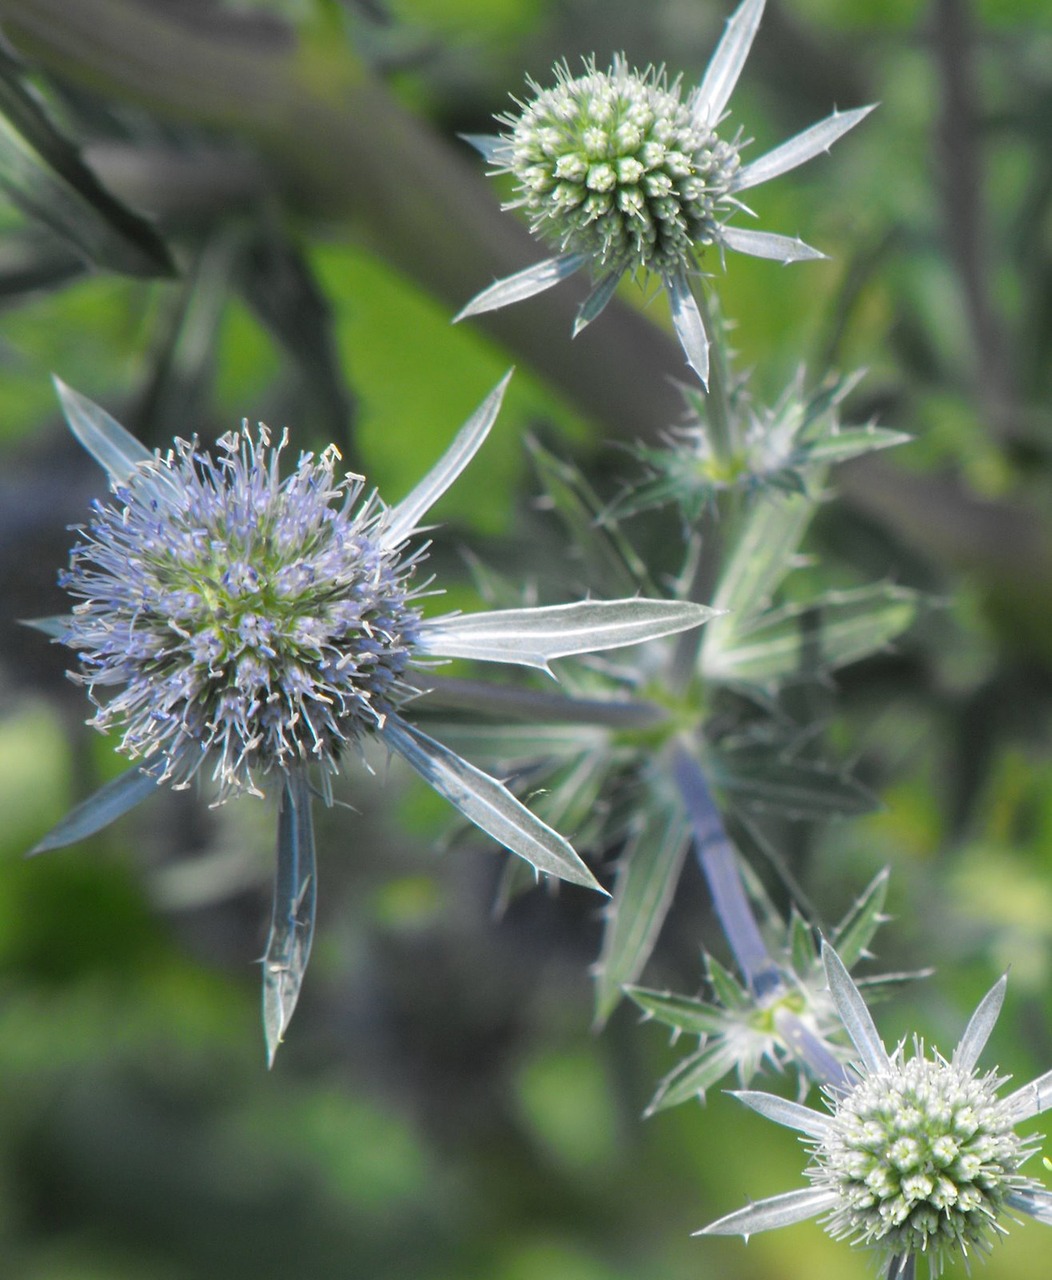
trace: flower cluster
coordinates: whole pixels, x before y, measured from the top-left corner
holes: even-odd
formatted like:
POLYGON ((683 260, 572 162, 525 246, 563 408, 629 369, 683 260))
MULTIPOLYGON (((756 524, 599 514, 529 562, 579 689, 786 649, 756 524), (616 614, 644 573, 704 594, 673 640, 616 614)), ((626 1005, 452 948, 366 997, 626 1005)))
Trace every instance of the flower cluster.
POLYGON ((859 992, 833 948, 826 945, 822 953, 831 996, 859 1057, 855 1068, 827 1085, 828 1115, 766 1093, 743 1091, 736 1095, 756 1111, 805 1134, 811 1148, 810 1187, 757 1202, 712 1223, 698 1234, 750 1234, 825 1214, 823 1224, 832 1236, 876 1249, 886 1259, 888 1280, 913 1275, 918 1257, 927 1259, 931 1275, 937 1278, 955 1253, 985 1252, 1005 1230, 1001 1218, 1017 1211, 1052 1225, 1052 1193, 1019 1170, 1039 1145, 1037 1139, 1017 1136, 1014 1126, 1052 1107, 1052 1071, 1002 1098, 997 1091, 1004 1078, 978 1071, 977 1062, 1000 1012, 1007 981, 1003 977, 979 1003, 951 1059, 928 1055, 919 1041, 908 1059, 902 1043, 888 1055, 859 992))
POLYGON ((363 501, 361 477, 334 478, 337 450, 302 455, 293 473, 281 480, 278 467, 288 434, 272 449, 266 427, 254 437, 245 429, 219 439, 216 459, 194 441, 179 441, 167 455, 143 464, 114 488, 114 502, 96 505, 94 518, 74 550, 61 584, 79 600, 60 639, 80 656, 82 681, 100 707, 92 722, 100 730, 122 729, 122 749, 130 758, 163 760, 158 779, 185 786, 207 760, 223 796, 245 789, 261 795, 257 775, 316 760, 327 774, 336 771, 345 746, 382 727, 398 700, 407 660, 419 641, 420 611, 411 604, 414 560, 384 540, 386 511, 373 496, 363 501), (118 691, 100 704, 97 691, 118 691))
POLYGON ((497 173, 510 173, 518 189, 510 207, 524 207, 533 231, 560 250, 559 255, 484 289, 462 309, 457 319, 494 310, 540 293, 583 268, 590 269, 596 285, 576 316, 575 335, 602 312, 627 271, 655 273, 668 293, 674 326, 689 363, 705 386, 709 375, 709 344, 704 317, 689 280, 699 252, 713 246, 786 263, 825 256, 797 238, 730 225, 733 215, 747 210, 739 195, 820 155, 871 111, 870 107, 835 113, 759 158, 743 164, 741 130, 727 131, 724 112, 755 38, 766 0, 745 0, 731 18, 701 82, 684 95, 681 79, 669 83, 663 69, 632 70, 621 55, 603 72, 593 58, 585 60, 583 74, 574 77, 565 63, 555 67, 556 86, 545 90, 530 81, 533 98, 516 113, 499 116, 504 134, 468 137, 497 173))

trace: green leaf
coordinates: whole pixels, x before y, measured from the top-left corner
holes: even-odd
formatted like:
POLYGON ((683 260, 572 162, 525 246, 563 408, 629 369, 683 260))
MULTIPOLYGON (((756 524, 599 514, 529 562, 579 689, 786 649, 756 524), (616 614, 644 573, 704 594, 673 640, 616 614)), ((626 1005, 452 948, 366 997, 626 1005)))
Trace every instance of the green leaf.
POLYGON ((704 1102, 706 1093, 736 1067, 737 1059, 734 1047, 730 1041, 721 1037, 712 1044, 704 1047, 683 1061, 665 1077, 645 1112, 647 1116, 694 1099, 704 1102))
POLYGON ((77 150, 53 125, 36 98, 24 86, 14 61, 0 54, 0 187, 27 216, 44 224, 71 243, 95 265, 103 269, 141 277, 171 277, 178 273, 169 251, 151 224, 108 193, 81 159, 77 150))
POLYGON ((726 968, 712 956, 707 954, 705 958, 707 975, 718 1004, 729 1010, 742 1011, 751 1008, 753 1002, 748 992, 726 968))
POLYGON ((732 647, 741 629, 761 611, 767 608, 774 592, 790 569, 800 541, 814 510, 814 500, 804 495, 766 491, 755 499, 742 526, 718 585, 712 604, 715 609, 725 611, 727 616, 713 619, 706 630, 699 657, 701 673, 708 679, 720 681, 725 650, 732 647))
POLYGON ((794 906, 791 915, 788 933, 791 964, 794 972, 801 977, 807 975, 818 962, 819 958, 812 928, 809 924, 794 906))
POLYGON ((278 821, 277 852, 271 924, 263 961, 263 1020, 269 1068, 273 1066, 275 1056, 296 1006, 311 951, 316 911, 317 879, 311 796, 306 774, 298 770, 286 778, 278 821))
POLYGON ((727 1025, 726 1014, 719 1008, 696 999, 670 993, 630 986, 625 988, 625 994, 651 1018, 671 1027, 677 1032, 697 1036, 702 1039, 725 1030, 727 1025))
POLYGON ((881 650, 912 623, 917 607, 917 593, 888 584, 878 584, 851 591, 830 592, 809 602, 794 604, 772 611, 751 625, 733 627, 733 619, 727 619, 720 649, 705 655, 705 673, 711 679, 768 686, 791 677, 810 677, 845 666, 881 650))
POLYGON ((663 810, 645 809, 640 813, 619 859, 615 887, 607 912, 601 952, 596 969, 596 1022, 602 1025, 620 1001, 623 988, 638 978, 651 954, 673 898, 688 845, 688 829, 683 813, 675 806, 663 810))
POLYGON ((796 816, 814 817, 840 815, 854 816, 870 812, 876 803, 871 793, 854 779, 811 761, 780 758, 768 751, 752 749, 711 753, 710 764, 712 782, 739 801, 796 816))
POLYGON ((908 443, 912 438, 908 434, 872 426, 857 428, 847 428, 805 446, 801 450, 808 464, 831 465, 875 451, 908 443))
POLYGON ((585 479, 576 468, 554 456, 535 440, 529 440, 528 445, 537 472, 555 514, 566 530, 575 560, 579 559, 585 583, 592 592, 603 597, 628 596, 640 591, 652 595, 656 593, 645 565, 615 525, 600 524, 601 505, 585 479))
POLYGON ((885 868, 873 879, 833 933, 833 943, 838 955, 849 970, 862 958, 868 954, 868 946, 880 924, 888 918, 883 913, 888 887, 889 871, 885 868))

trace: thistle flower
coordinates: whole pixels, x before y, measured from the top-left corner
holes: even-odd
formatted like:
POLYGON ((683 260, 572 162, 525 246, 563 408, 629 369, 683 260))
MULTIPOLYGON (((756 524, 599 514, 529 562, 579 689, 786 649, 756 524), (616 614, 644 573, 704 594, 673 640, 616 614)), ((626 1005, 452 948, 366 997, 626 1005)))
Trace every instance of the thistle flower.
POLYGON ((544 291, 586 266, 591 270, 595 287, 577 314, 574 336, 602 312, 625 273, 653 273, 662 281, 669 297, 673 322, 689 364, 707 386, 709 365, 706 326, 689 278, 705 248, 728 249, 785 263, 825 256, 796 238, 728 225, 734 214, 746 210, 739 194, 792 169, 824 151, 872 110, 872 106, 832 115, 754 161, 742 163, 743 135, 726 127, 725 110, 758 29, 766 0, 745 0, 731 18, 700 84, 685 94, 679 77, 669 83, 663 68, 630 69, 623 56, 615 57, 608 71, 599 70, 594 58, 585 60, 583 74, 574 76, 565 62, 555 67, 556 85, 546 90, 529 80, 533 96, 517 113, 497 117, 506 130, 501 135, 468 137, 497 172, 512 175, 519 194, 507 207, 523 207, 533 232, 558 249, 559 255, 500 281, 481 292, 460 312, 457 319, 490 311, 544 291))
POLYGON ((949 1061, 917 1041, 909 1058, 901 1042, 889 1056, 859 992, 833 948, 823 947, 823 960, 833 1002, 859 1056, 856 1066, 826 1086, 827 1115, 767 1093, 744 1091, 735 1095, 762 1115, 803 1133, 811 1150, 810 1187, 762 1200, 718 1220, 697 1234, 750 1234, 825 1214, 823 1224, 832 1237, 876 1249, 886 1262, 887 1280, 914 1276, 917 1259, 926 1256, 931 1276, 937 1278, 954 1254, 985 1253, 1006 1229, 1000 1219, 1020 1211, 1052 1226, 1052 1193, 1019 1171, 1040 1140, 1015 1134, 1015 1125, 1052 1108, 1052 1071, 1000 1098, 997 1090, 1006 1080, 994 1072, 980 1073, 976 1064, 1000 1012, 1007 982, 1003 976, 981 1001, 949 1061))
POLYGON ((149 795, 160 781, 183 787, 204 771, 217 783, 219 803, 240 791, 261 795, 272 781, 281 795, 274 916, 264 964, 264 1017, 271 1059, 293 1009, 309 954, 316 882, 310 809, 314 778, 329 801, 332 776, 366 737, 377 737, 481 829, 543 872, 600 889, 569 843, 517 801, 503 785, 414 727, 403 705, 421 691, 409 671, 419 661, 455 657, 539 667, 558 657, 628 645, 695 627, 713 612, 701 605, 639 598, 424 618, 416 575, 426 548, 409 546, 428 511, 472 459, 496 419, 507 378, 484 401, 431 472, 402 502, 388 508, 357 476, 336 477, 337 449, 304 455, 284 480, 279 469, 287 435, 272 447, 267 429, 231 431, 210 454, 194 438, 152 455, 96 404, 58 384, 70 428, 110 474, 113 502, 97 503, 61 581, 77 602, 71 615, 39 624, 80 656, 74 679, 86 686, 97 710, 90 724, 121 735, 120 748, 136 764, 74 811, 37 845, 35 852, 66 845, 100 829, 149 795))

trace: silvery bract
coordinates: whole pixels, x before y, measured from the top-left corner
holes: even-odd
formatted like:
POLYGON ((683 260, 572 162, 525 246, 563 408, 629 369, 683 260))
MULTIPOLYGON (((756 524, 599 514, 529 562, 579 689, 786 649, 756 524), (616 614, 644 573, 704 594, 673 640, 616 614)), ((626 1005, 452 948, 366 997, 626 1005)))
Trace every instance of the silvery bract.
POLYGON ((530 81, 533 96, 517 113, 499 117, 506 131, 499 136, 469 137, 497 172, 513 176, 518 194, 508 207, 524 207, 534 232, 558 249, 560 254, 482 290, 456 319, 490 311, 538 294, 587 266, 595 287, 577 315, 575 334, 602 312, 625 273, 652 272, 661 280, 669 296, 673 323, 689 364, 707 386, 709 366, 707 329, 690 281, 699 253, 713 246, 785 263, 825 256, 797 238, 730 225, 733 215, 748 211, 741 194, 820 155, 869 113, 871 107, 835 113, 757 159, 743 164, 741 131, 727 129, 725 109, 746 60, 763 13, 765 0, 745 0, 730 20, 701 83, 685 94, 680 79, 668 83, 663 69, 632 70, 621 56, 605 72, 586 59, 582 75, 573 75, 565 62, 555 68, 556 85, 546 90, 530 81))
POLYGON ((279 470, 287 435, 272 447, 267 429, 231 431, 209 453, 195 440, 179 440, 168 453, 150 453, 101 408, 60 384, 59 391, 70 428, 109 474, 114 501, 96 504, 61 582, 78 602, 70 615, 40 624, 79 655, 78 680, 98 707, 91 723, 104 732, 117 731, 134 767, 77 808, 37 846, 37 852, 69 844, 95 832, 148 796, 160 781, 182 787, 203 772, 216 784, 220 801, 242 791, 260 795, 272 784, 281 797, 274 917, 264 962, 264 1022, 271 1059, 295 1005, 310 949, 316 885, 310 799, 315 788, 331 799, 331 777, 366 737, 374 737, 403 758, 470 821, 542 872, 599 889, 570 844, 521 804, 506 787, 415 727, 404 704, 427 685, 422 675, 410 684, 410 668, 419 661, 455 657, 541 668, 560 657, 634 644, 697 626, 713 611, 691 603, 640 598, 424 617, 415 578, 426 547, 411 545, 431 507, 470 462, 496 420, 507 378, 488 396, 429 474, 401 502, 389 507, 355 475, 336 475, 337 450, 303 455, 284 479, 279 470))
POLYGON ((1052 1193, 1019 1170, 1039 1145, 1039 1138, 1017 1136, 1014 1126, 1052 1108, 1052 1071, 1001 1098, 997 1093, 1005 1078, 977 1070, 978 1059, 994 1026, 1004 998, 1006 978, 1002 977, 979 1004, 950 1060, 927 1052, 919 1041, 908 1059, 902 1043, 888 1055, 859 991, 832 947, 824 946, 823 957, 831 996, 859 1057, 851 1072, 827 1088, 827 1114, 767 1093, 744 1091, 735 1095, 761 1114, 804 1134, 810 1147, 809 1187, 756 1202, 713 1223, 698 1234, 750 1234, 824 1215, 823 1224, 833 1237, 874 1248, 886 1259, 887 1280, 914 1276, 918 1258, 926 1258, 931 1276, 937 1278, 954 1254, 985 1253, 1006 1230, 1002 1219, 1022 1212, 1052 1226, 1052 1193))

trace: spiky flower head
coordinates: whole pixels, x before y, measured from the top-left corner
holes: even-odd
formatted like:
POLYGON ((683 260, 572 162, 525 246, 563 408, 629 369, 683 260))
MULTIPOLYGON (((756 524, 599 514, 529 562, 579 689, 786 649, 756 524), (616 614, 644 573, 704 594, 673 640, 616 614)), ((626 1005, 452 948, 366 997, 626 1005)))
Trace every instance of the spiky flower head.
POLYGON ((565 63, 556 66, 557 85, 547 90, 530 81, 535 97, 516 114, 499 117, 506 127, 504 157, 533 230, 564 252, 585 254, 602 268, 620 271, 642 268, 665 274, 689 265, 696 245, 703 247, 718 239, 720 225, 735 206, 730 194, 741 162, 737 142, 721 140, 708 120, 694 115, 691 96, 684 102, 678 77, 670 86, 663 69, 630 70, 622 54, 603 72, 592 59, 585 61, 583 74, 574 77, 565 63))
POLYGON ((981 1001, 951 1059, 927 1051, 919 1040, 908 1057, 903 1042, 889 1056, 858 990, 832 948, 826 946, 823 957, 832 997, 859 1056, 857 1066, 827 1087, 828 1115, 769 1094, 747 1091, 736 1095, 755 1110, 806 1135, 811 1149, 810 1188, 763 1200, 722 1218, 698 1234, 749 1234, 821 1215, 831 1236, 875 1249, 887 1260, 886 1277, 913 1276, 917 1259, 926 1257, 931 1277, 938 1277, 955 1254, 985 1253, 1004 1231, 1003 1218, 1018 1211, 1052 1224, 1052 1195, 1037 1181, 1019 1172, 1040 1141, 1015 1134, 1015 1125, 1052 1107, 1052 1071, 1003 1098, 997 1093, 1005 1078, 977 1069, 977 1061, 994 1026, 1004 998, 1006 979, 1002 978, 981 1001))
POLYGON ((265 775, 313 762, 334 773, 343 750, 383 724, 394 708, 409 657, 418 641, 419 619, 411 585, 417 558, 383 541, 386 510, 355 475, 336 476, 337 449, 302 456, 284 480, 278 472, 287 432, 274 447, 264 426, 254 434, 245 427, 219 438, 214 456, 193 438, 144 463, 114 488, 113 501, 95 504, 94 516, 75 547, 61 584, 79 601, 60 639, 79 654, 80 670, 73 678, 86 685, 98 709, 91 723, 104 732, 121 730, 121 748, 130 758, 158 761, 157 778, 184 787, 207 761, 222 796, 244 790, 259 793, 265 775))
POLYGON ((700 84, 685 92, 680 78, 669 82, 663 68, 631 69, 622 54, 605 71, 590 57, 576 76, 565 62, 555 67, 556 85, 545 90, 530 80, 531 98, 515 113, 497 117, 505 131, 499 136, 469 136, 497 173, 511 174, 518 192, 509 207, 524 207, 534 232, 559 250, 559 255, 484 289, 460 312, 457 319, 493 310, 546 290, 584 267, 591 271, 596 286, 577 314, 575 334, 602 312, 626 272, 654 273, 668 291, 673 322, 689 364, 707 386, 709 363, 705 321, 689 280, 700 254, 712 246, 785 262, 823 257, 800 239, 729 225, 734 215, 746 209, 739 194, 794 168, 827 149, 870 111, 870 107, 834 114, 756 160, 743 163, 741 130, 726 123, 724 111, 746 60, 764 10, 765 0, 744 0, 732 17, 700 84))

